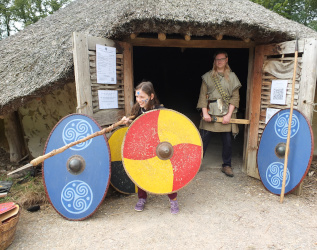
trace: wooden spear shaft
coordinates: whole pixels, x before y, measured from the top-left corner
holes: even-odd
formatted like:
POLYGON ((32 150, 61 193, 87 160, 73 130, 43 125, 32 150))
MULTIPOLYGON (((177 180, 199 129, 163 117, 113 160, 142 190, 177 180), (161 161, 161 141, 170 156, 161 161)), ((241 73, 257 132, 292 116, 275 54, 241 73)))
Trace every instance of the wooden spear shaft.
POLYGON ((296 38, 295 51, 294 67, 293 74, 292 88, 291 97, 290 112, 288 126, 288 131, 286 144, 285 155, 284 163, 283 178, 282 186, 281 191, 280 199, 280 203, 282 203, 284 198, 287 169, 288 162, 289 148, 291 131, 291 127, 293 111, 294 97, 295 84, 296 76, 297 63, 298 55, 298 41, 296 38))
MULTIPOLYGON (((63 152, 67 149, 80 143, 82 143, 97 136, 99 136, 107 133, 110 132, 116 127, 124 124, 124 121, 120 120, 120 121, 108 127, 94 133, 88 136, 77 141, 72 142, 60 148, 56 149, 55 149, 44 155, 38 157, 34 159, 29 163, 7 174, 8 175, 10 175, 33 166, 36 166, 44 161, 49 158, 63 152)), ((129 121, 130 120, 134 118, 134 116, 129 117, 129 121)))

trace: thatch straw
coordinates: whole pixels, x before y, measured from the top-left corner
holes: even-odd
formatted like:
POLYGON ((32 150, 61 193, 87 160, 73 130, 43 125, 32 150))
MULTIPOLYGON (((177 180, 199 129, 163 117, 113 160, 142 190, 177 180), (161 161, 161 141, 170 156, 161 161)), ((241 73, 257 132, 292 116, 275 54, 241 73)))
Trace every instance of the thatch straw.
POLYGON ((120 39, 132 33, 154 33, 163 32, 169 34, 190 34, 194 36, 215 36, 219 34, 240 39, 249 38, 257 43, 265 43, 280 42, 294 39, 297 32, 300 38, 311 37, 317 37, 316 32, 302 25, 284 18, 248 0, 184 0, 178 1, 170 0, 78 0, 48 17, 43 19, 12 36, 0 41, 0 115, 6 114, 22 105, 30 99, 47 93, 67 82, 74 81, 71 36, 74 31, 81 32, 100 37, 120 39))

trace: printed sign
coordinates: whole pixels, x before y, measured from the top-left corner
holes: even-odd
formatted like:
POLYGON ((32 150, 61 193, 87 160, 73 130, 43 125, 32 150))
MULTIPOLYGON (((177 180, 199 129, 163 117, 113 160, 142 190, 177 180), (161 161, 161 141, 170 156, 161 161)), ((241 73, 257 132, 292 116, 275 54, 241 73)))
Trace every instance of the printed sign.
POLYGON ((109 109, 118 108, 118 91, 116 90, 98 90, 99 104, 99 109, 109 109))
POLYGON ((266 115, 266 119, 265 124, 267 124, 269 120, 270 120, 273 115, 279 111, 281 110, 279 109, 271 108, 267 108, 266 115))
POLYGON ((104 84, 116 84, 116 48, 96 44, 96 61, 97 79, 97 83, 104 84))
POLYGON ((286 94, 287 84, 287 80, 272 80, 271 95, 271 102, 272 104, 276 104, 285 105, 286 103, 286 94))

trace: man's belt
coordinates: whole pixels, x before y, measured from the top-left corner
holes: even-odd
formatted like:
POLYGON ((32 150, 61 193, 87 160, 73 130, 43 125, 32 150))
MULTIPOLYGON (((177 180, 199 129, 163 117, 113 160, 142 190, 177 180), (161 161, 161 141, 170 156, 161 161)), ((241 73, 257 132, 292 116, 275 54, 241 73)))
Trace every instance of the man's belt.
POLYGON ((218 101, 216 100, 208 100, 208 108, 210 103, 214 103, 218 101))

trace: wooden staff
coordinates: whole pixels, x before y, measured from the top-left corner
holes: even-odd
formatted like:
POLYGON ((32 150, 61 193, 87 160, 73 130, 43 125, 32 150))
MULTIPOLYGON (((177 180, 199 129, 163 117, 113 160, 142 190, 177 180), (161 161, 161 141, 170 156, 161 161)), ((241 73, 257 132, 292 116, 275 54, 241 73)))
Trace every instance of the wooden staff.
MULTIPOLYGON (((244 125, 250 124, 250 120, 244 119, 237 119, 231 118, 229 122, 229 123, 238 124, 246 124, 244 125)), ((211 121, 214 122, 222 123, 223 119, 223 117, 213 117, 213 115, 211 121)))
MULTIPOLYGON (((231 118, 229 122, 229 123, 236 124, 243 124, 247 125, 250 124, 250 120, 244 119, 237 119, 231 118)), ((211 116, 211 121, 209 122, 215 122, 222 123, 223 119, 223 117, 211 116)), ((205 120, 203 116, 202 117, 202 113, 201 112, 202 119, 205 120)))
MULTIPOLYGON (((38 157, 34 159, 29 163, 7 174, 8 175, 10 175, 33 166, 36 166, 41 163, 45 160, 55 155, 63 152, 67 149, 80 143, 82 143, 97 136, 99 136, 112 131, 114 128, 123 124, 124 124, 124 121, 120 120, 120 121, 108 127, 94 133, 84 138, 77 141, 72 142, 60 148, 52 150, 52 151, 44 155, 38 157)), ((132 117, 129 117, 129 120, 134 118, 134 116, 130 116, 132 117)))
POLYGON ((283 201, 285 191, 285 187, 287 170, 288 159, 289 149, 290 140, 291 130, 292 117, 293 113, 294 95, 295 86, 296 74, 297 65, 298 51, 298 40, 296 37, 295 52, 294 67, 293 74, 292 89, 291 96, 290 113, 288 125, 288 131, 286 145, 285 154, 283 178, 282 186, 281 190, 280 203, 284 202, 283 201))

